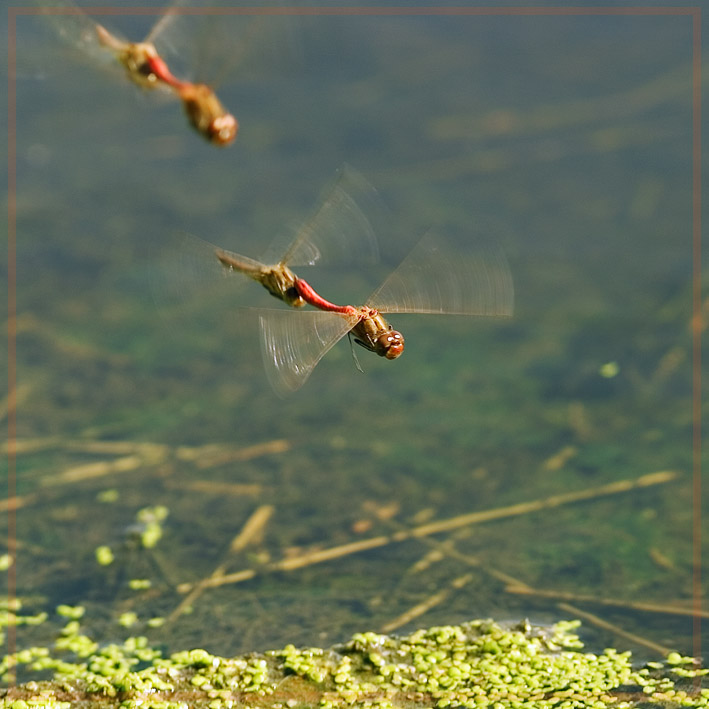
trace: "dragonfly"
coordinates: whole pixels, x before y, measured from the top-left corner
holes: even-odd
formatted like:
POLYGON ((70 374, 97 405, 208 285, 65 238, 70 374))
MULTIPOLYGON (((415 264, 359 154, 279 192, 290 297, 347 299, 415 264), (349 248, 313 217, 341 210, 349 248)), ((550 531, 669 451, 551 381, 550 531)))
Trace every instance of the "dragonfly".
POLYGON ((494 245, 487 245, 461 253, 452 248, 437 234, 429 232, 369 298, 363 306, 319 304, 317 310, 297 313, 273 310, 265 311, 260 315, 261 347, 268 378, 276 391, 284 395, 299 389, 306 381, 319 361, 340 339, 349 334, 354 343, 388 360, 398 359, 404 351, 404 336, 385 319, 384 315, 398 313, 509 317, 513 312, 514 291, 511 273, 503 251, 494 245))
POLYGON ((181 101, 189 122, 196 131, 214 145, 227 146, 235 139, 238 129, 238 121, 223 105, 212 88, 206 84, 179 79, 173 74, 155 46, 155 41, 177 17, 179 10, 177 6, 169 7, 141 42, 132 42, 121 38, 93 20, 69 0, 54 0, 49 6, 41 8, 50 18, 61 36, 97 61, 102 62, 108 56, 112 56, 125 71, 129 79, 144 89, 161 89, 172 93, 181 101))
POLYGON ((376 231, 387 218, 387 212, 375 188, 356 170, 348 165, 342 165, 329 185, 323 190, 311 215, 297 230, 294 237, 280 238, 273 243, 260 261, 215 245, 191 235, 183 234, 179 245, 170 252, 170 262, 164 262, 168 282, 155 281, 153 290, 157 301, 184 300, 189 293, 226 279, 232 281, 232 275, 243 276, 259 283, 273 296, 292 308, 302 308, 307 304, 322 309, 338 307, 319 295, 311 285, 293 271, 291 267, 310 266, 325 262, 331 263, 356 261, 365 264, 374 264, 380 259, 376 231))

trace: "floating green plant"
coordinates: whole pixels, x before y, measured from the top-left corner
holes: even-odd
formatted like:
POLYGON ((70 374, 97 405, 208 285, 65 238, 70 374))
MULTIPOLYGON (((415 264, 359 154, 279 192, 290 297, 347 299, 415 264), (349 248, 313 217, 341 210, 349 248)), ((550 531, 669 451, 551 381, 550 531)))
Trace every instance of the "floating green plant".
POLYGON ((143 637, 129 637, 121 644, 99 646, 80 631, 80 610, 62 607, 61 614, 70 618, 54 648, 32 647, 4 656, 0 668, 7 681, 22 664, 24 672, 51 673, 52 680, 32 681, 4 690, 0 707, 19 709, 27 707, 87 707, 99 703, 105 707, 172 709, 255 706, 293 709, 297 707, 380 707, 438 707, 560 709, 659 707, 709 707, 709 688, 702 685, 707 670, 699 668, 693 659, 672 652, 664 662, 650 662, 641 668, 633 667, 630 653, 609 649, 597 654, 585 652, 575 631, 579 622, 562 622, 550 627, 531 626, 527 621, 507 628, 487 619, 457 625, 423 629, 402 637, 367 632, 355 634, 348 643, 325 649, 288 646, 280 650, 224 658, 201 649, 179 652, 166 658, 143 637))

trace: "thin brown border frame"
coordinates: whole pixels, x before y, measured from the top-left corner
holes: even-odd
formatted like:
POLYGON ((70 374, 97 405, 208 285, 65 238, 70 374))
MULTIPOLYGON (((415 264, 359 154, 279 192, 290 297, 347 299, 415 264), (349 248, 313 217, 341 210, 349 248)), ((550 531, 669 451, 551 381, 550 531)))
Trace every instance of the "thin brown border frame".
MULTIPOLYGON (((693 655, 701 658, 701 511, 701 336, 703 328, 701 286, 701 6, 670 7, 612 6, 590 8, 541 6, 521 7, 312 7, 300 8, 266 7, 213 8, 177 8, 181 14, 205 15, 385 16, 686 16, 692 19, 692 351, 692 375, 693 467, 692 476, 693 496, 692 519, 693 549, 693 655)), ((136 15, 147 16, 162 14, 166 9, 141 7, 23 8, 10 6, 8 10, 8 280, 8 392, 7 396, 8 464, 8 500, 16 498, 16 462, 17 382, 16 319, 17 315, 16 232, 17 202, 16 158, 17 101, 16 90, 16 21, 18 16, 34 16, 46 14, 136 15)), ((10 506, 8 510, 8 551, 14 559, 8 570, 8 600, 11 604, 16 598, 16 509, 10 506)), ((14 652, 16 648, 16 626, 10 622, 7 633, 7 652, 14 652)))

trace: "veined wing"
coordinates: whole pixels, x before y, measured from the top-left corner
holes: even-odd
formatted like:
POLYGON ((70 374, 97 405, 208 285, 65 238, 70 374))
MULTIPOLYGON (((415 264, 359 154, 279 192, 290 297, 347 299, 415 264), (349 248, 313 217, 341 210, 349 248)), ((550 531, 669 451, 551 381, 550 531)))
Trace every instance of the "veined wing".
POLYGON ((271 310, 262 312, 260 319, 262 354, 267 375, 271 384, 278 394, 284 395, 295 391, 304 384, 321 358, 357 323, 357 317, 319 311, 302 311, 271 310))
POLYGON ((299 229, 291 243, 285 248, 282 243, 273 244, 264 258, 265 263, 282 263, 291 266, 313 265, 317 262, 338 263, 376 263, 380 257, 375 227, 384 220, 385 209, 376 191, 364 177, 348 165, 343 165, 338 171, 334 181, 322 192, 314 213, 299 229))
POLYGON ((97 31, 97 23, 86 14, 72 0, 49 0, 40 2, 40 11, 57 34, 67 45, 79 50, 94 62, 104 66, 112 66, 115 70, 119 68, 113 52, 101 43, 97 31))
POLYGON ((428 233, 371 297, 366 304, 385 313, 428 313, 488 316, 510 316, 513 311, 514 292, 512 278, 507 261, 502 250, 495 246, 481 246, 475 250, 459 252, 450 248, 445 242, 434 234, 428 233))
POLYGON ((262 267, 257 261, 223 249, 190 234, 180 233, 175 240, 170 252, 160 260, 151 279, 152 290, 154 299, 158 305, 167 308, 186 304, 197 305, 196 301, 231 291, 247 280, 243 275, 222 265, 217 256, 218 253, 223 253, 243 265, 243 270, 258 270, 262 267))

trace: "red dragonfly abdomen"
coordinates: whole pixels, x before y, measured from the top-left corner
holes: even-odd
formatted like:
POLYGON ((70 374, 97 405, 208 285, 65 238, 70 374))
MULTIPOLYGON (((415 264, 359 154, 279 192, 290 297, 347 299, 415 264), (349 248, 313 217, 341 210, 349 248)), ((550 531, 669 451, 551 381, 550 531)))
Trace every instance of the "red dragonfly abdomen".
POLYGON ((297 278, 295 284, 299 294, 309 304, 321 310, 349 315, 356 315, 357 309, 350 305, 340 306, 330 302, 323 298, 303 279, 297 278))

